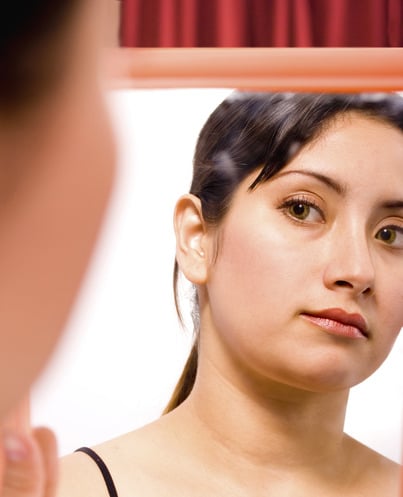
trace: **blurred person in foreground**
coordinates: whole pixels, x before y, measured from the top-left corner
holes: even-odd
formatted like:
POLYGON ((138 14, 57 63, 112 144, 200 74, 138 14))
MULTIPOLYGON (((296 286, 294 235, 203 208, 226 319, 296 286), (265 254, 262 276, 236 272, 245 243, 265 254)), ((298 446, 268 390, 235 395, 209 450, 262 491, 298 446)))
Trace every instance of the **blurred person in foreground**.
POLYGON ((9 2, 4 6, 0 20, 0 275, 0 495, 4 497, 51 497, 54 493, 57 469, 56 443, 53 434, 46 428, 31 430, 19 406, 53 349, 67 318, 93 248, 113 182, 114 160, 114 143, 98 79, 98 53, 104 28, 102 24, 102 2, 91 0, 32 0, 25 3, 9 2))

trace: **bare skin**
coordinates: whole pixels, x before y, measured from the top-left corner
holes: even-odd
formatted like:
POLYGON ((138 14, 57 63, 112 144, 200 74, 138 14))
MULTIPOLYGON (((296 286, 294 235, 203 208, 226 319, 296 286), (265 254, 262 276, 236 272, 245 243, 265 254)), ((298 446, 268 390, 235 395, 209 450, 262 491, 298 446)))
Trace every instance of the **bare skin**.
MULTIPOLYGON (((201 323, 198 372, 194 389, 184 404, 150 425, 94 448, 110 468, 120 497, 183 496, 257 496, 268 497, 345 496, 398 497, 400 466, 356 441, 342 432, 350 387, 364 380, 385 360, 403 324, 401 281, 403 277, 402 134, 382 123, 354 115, 338 121, 314 143, 304 149, 277 176, 251 193, 247 189, 253 178, 247 178, 237 191, 227 216, 218 230, 207 227, 202 219, 199 200, 189 195, 180 198, 176 210, 177 258, 184 275, 198 287, 201 323), (360 315, 365 326, 343 326, 334 319, 318 320, 313 313, 331 307, 360 315), (317 173, 327 176, 324 182, 317 173)), ((72 454, 63 461, 59 496, 107 497, 106 489, 96 465, 85 454, 72 454)))
MULTIPOLYGON (((330 444, 325 444, 317 437, 315 443, 322 446, 323 460, 319 452, 311 453, 313 441, 301 450, 301 438, 305 441, 306 435, 291 439, 288 435, 271 437, 270 445, 251 437, 251 444, 247 444, 248 434, 238 427, 238 432, 246 437, 241 442, 236 438, 226 438, 225 428, 229 410, 215 430, 224 429, 219 434, 194 414, 194 408, 190 399, 186 405, 148 426, 96 447, 96 451, 106 462, 113 476, 120 497, 139 495, 145 497, 174 495, 179 497, 212 495, 259 496, 306 496, 310 495, 345 496, 399 496, 399 466, 347 436, 341 437, 336 451, 330 444), (191 422, 194 428, 190 433, 184 429, 191 422), (283 451, 286 445, 289 451, 283 451)), ((62 460, 59 497, 70 495, 96 497, 107 497, 106 487, 96 466, 85 454, 77 453, 62 460)))

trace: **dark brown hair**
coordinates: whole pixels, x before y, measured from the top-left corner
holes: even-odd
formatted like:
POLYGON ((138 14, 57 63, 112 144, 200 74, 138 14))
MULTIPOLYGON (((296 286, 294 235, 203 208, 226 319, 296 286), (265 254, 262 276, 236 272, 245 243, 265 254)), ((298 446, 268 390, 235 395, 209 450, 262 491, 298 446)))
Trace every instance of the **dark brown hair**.
MULTIPOLYGON (((248 93, 236 92, 218 106, 208 119, 200 133, 195 152, 193 166, 193 176, 190 192, 200 198, 204 220, 211 225, 219 224, 229 208, 235 190, 244 178, 257 169, 262 169, 249 188, 253 189, 260 183, 268 180, 286 165, 300 149, 319 136, 325 126, 337 116, 348 113, 360 113, 372 118, 380 120, 403 131, 403 98, 395 94, 329 94, 277 93, 248 93)), ((194 341, 190 354, 175 390, 164 412, 169 412, 182 403, 191 392, 197 373, 199 324, 197 307, 194 311, 194 341)), ((175 301, 179 316, 181 317, 177 293, 179 268, 175 260, 174 275, 174 285, 175 301)))
POLYGON ((64 67, 61 44, 74 12, 84 0, 30 0, 26 2, 8 1, 3 4, 0 20, 0 112, 15 112, 34 102, 48 91, 61 75, 64 67))

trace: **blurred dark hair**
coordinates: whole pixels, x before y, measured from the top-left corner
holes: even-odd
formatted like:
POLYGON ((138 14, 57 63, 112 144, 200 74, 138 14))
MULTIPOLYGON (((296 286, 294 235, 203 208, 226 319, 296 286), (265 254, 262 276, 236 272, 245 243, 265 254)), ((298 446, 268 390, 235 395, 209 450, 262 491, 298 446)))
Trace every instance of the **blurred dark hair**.
MULTIPOLYGON (((249 187, 252 190, 260 183, 268 180, 285 166, 296 154, 302 148, 320 135, 324 128, 338 116, 347 113, 358 113, 384 122, 403 131, 403 98, 395 94, 315 94, 293 93, 248 93, 236 92, 228 98, 211 114, 200 133, 195 152, 193 166, 193 177, 190 192, 200 199, 204 220, 211 225, 217 225, 222 220, 229 208, 234 193, 241 181, 254 171, 260 169, 258 176, 249 187)), ((184 401, 192 389, 197 374, 199 321, 196 295, 195 301, 196 307, 193 311, 194 331, 194 341, 189 358, 173 394, 164 412, 167 413, 184 401)), ((175 260, 174 275, 175 302, 179 317, 181 319, 177 290, 179 268, 175 260)))
POLYGON ((8 0, 2 7, 0 18, 0 112, 15 111, 34 101, 47 92, 57 81, 63 72, 64 65, 62 43, 74 12, 83 0, 27 0, 23 2, 8 0))

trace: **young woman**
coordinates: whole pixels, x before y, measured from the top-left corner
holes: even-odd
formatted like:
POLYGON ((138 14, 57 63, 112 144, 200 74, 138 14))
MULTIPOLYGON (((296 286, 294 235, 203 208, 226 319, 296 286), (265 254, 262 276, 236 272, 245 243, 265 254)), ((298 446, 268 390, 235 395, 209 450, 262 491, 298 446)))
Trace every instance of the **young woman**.
POLYGON ((91 253, 110 192, 114 171, 114 144, 98 78, 98 54, 104 31, 100 14, 102 3, 97 0, 39 0, 32 2, 7 2, 0 17, 0 272, 0 491, 1 497, 53 497, 57 458, 53 434, 44 428, 31 432, 27 419, 15 411, 49 356, 64 326, 91 253))
POLYGON ((183 374, 164 415, 154 423, 99 446, 94 451, 85 448, 64 460, 60 496, 217 496, 221 495, 308 496, 398 496, 399 466, 342 432, 349 389, 372 374, 386 358, 403 324, 403 99, 396 95, 234 94, 215 110, 201 131, 195 154, 193 179, 189 194, 179 198, 174 215, 177 242, 175 282, 180 270, 195 287, 195 342, 183 374))

